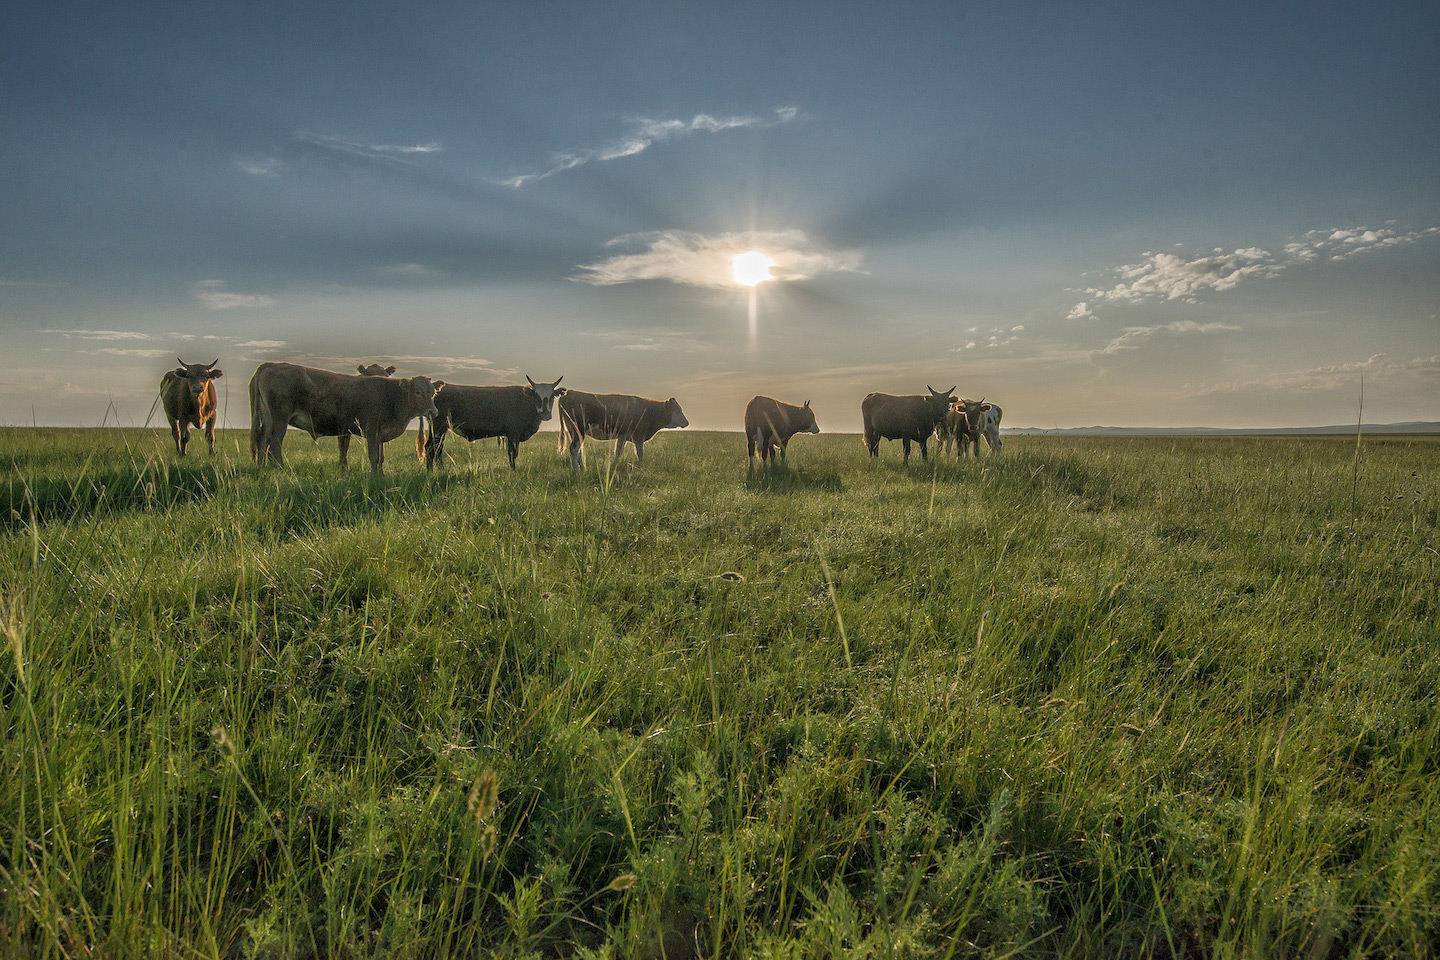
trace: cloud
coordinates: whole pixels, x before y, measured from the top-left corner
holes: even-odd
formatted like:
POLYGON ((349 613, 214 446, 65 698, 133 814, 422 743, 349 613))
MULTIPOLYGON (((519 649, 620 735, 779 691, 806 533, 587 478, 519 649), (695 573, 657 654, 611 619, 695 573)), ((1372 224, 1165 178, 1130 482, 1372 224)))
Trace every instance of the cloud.
POLYGON ((197 300, 208 309, 217 311, 241 308, 264 307, 273 304, 273 299, 267 295, 234 293, 223 291, 224 281, 216 279, 196 281, 192 286, 192 290, 197 300))
POLYGON ((1125 328, 1120 336, 1111 341, 1107 346, 1096 353, 1103 355, 1113 355, 1126 350, 1139 349, 1135 341, 1147 339, 1158 333, 1168 333, 1176 335, 1209 334, 1242 331, 1242 327, 1220 322, 1198 323, 1186 320, 1151 326, 1125 328))
POLYGON ((826 272, 859 272, 862 257, 858 251, 830 250, 808 238, 802 230, 734 232, 710 236, 692 232, 675 230, 625 235, 610 241, 608 247, 644 245, 644 251, 622 254, 577 268, 585 273, 570 279, 595 285, 611 285, 646 280, 661 280, 693 286, 722 289, 736 289, 731 262, 735 255, 751 250, 761 250, 772 258, 771 276, 774 281, 788 282, 807 280, 826 272))
POLYGON ((97 354, 112 356, 128 356, 148 358, 159 358, 173 356, 173 351, 166 349, 123 348, 107 347, 91 351, 80 351, 97 354))
POLYGON ((1363 361, 1321 366, 1302 370, 1280 372, 1260 378, 1232 381, 1189 388, 1183 395, 1188 398, 1223 396, 1247 393, 1312 393, 1330 391, 1338 388, 1353 389, 1361 376, 1384 381, 1407 379, 1440 380, 1440 355, 1398 361, 1382 353, 1373 355, 1363 361))
POLYGON ((638 118, 629 121, 629 130, 619 138, 602 146, 561 152, 553 155, 548 166, 540 170, 503 179, 498 183, 517 189, 529 183, 545 179, 592 162, 606 162, 636 155, 657 144, 698 133, 717 133, 735 129, 771 127, 791 122, 798 116, 798 107, 783 107, 775 110, 773 118, 750 116, 715 117, 701 113, 688 120, 661 120, 638 118))
POLYGON ((265 178, 276 178, 284 165, 282 160, 272 157, 238 159, 233 162, 234 166, 250 176, 265 178))
POLYGON ((373 160, 379 160, 394 163, 411 163, 409 157, 440 152, 444 149, 441 143, 434 141, 410 145, 374 144, 338 136, 319 134, 304 130, 295 132, 294 140, 331 151, 373 160))
POLYGON ((134 331, 97 330, 87 329, 45 329, 43 333, 59 335, 68 339, 77 339, 103 341, 152 341, 160 339, 152 335, 134 331))
MULTIPOLYGON (((1188 259, 1175 254, 1146 252, 1140 262, 1122 266, 1116 271, 1122 281, 1109 289, 1092 288, 1087 291, 1094 302, 1182 301, 1195 304, 1205 294, 1228 291, 1251 280, 1273 278, 1289 268, 1319 261, 1338 261, 1369 252, 1411 243, 1440 233, 1440 226, 1403 232, 1392 227, 1374 228, 1357 227, 1308 231, 1303 237, 1285 243, 1278 254, 1253 246, 1227 252, 1218 247, 1209 254, 1188 259)), ((1085 319, 1095 316, 1087 300, 1074 305, 1066 319, 1085 319)))
POLYGON ((427 280, 439 278, 442 274, 439 270, 417 263, 403 263, 376 266, 373 271, 384 276, 404 280, 427 280))
POLYGON ((276 350, 281 349, 287 346, 287 342, 282 340, 246 340, 235 343, 235 347, 242 348, 265 350, 276 350))

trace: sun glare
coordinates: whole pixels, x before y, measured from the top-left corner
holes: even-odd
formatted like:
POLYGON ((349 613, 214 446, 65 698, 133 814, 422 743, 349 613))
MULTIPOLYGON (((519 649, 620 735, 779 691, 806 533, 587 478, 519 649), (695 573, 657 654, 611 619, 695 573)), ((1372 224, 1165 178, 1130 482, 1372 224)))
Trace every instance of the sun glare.
POLYGON ((774 279, 770 274, 770 268, 776 263, 770 256, 758 251, 749 251, 732 257, 732 271, 736 283, 745 286, 753 287, 760 283, 774 279))

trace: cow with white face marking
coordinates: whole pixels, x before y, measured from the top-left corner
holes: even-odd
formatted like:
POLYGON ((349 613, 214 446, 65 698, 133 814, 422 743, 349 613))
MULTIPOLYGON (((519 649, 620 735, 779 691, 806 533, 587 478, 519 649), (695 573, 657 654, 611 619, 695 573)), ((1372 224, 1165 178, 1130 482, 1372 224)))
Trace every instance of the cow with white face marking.
POLYGON ((258 464, 283 464, 282 444, 288 426, 293 425, 308 432, 312 438, 358 434, 366 438, 372 473, 382 473, 384 443, 399 436, 416 416, 435 416, 435 395, 445 382, 421 376, 403 379, 372 376, 350 376, 289 363, 269 362, 260 364, 250 382, 252 455, 258 464))
POLYGON ((527 376, 528 386, 472 386, 447 384, 435 395, 436 415, 428 420, 422 417, 417 443, 417 454, 431 470, 442 455, 445 436, 450 430, 469 443, 482 438, 497 437, 506 445, 510 467, 514 470, 519 444, 535 435, 543 421, 551 420, 554 401, 568 392, 558 385, 563 376, 550 383, 537 383, 527 376))
POLYGON ((159 388, 163 406, 178 454, 182 456, 186 455, 191 427, 203 428, 210 455, 214 453, 214 427, 217 415, 217 397, 213 381, 224 374, 215 368, 219 358, 208 364, 188 364, 176 357, 181 366, 164 374, 159 388))
POLYGON ((643 446, 662 429, 688 427, 688 421, 674 397, 662 402, 631 395, 600 395, 570 390, 559 401, 561 416, 560 449, 564 450, 568 442, 572 466, 578 472, 583 466, 583 437, 588 436, 596 439, 616 441, 615 456, 618 461, 626 442, 634 444, 638 461, 643 462, 643 446))
POLYGON ((954 387, 946 391, 936 391, 927 384, 928 395, 910 395, 900 396, 878 393, 868 394, 861 403, 863 438, 870 455, 878 457, 879 440, 901 440, 905 462, 908 462, 912 442, 919 442, 922 459, 928 459, 926 443, 939 423, 943 422, 952 403, 954 387))
POLYGON ((768 465, 773 454, 778 449, 780 462, 785 462, 788 442, 796 433, 803 432, 818 434, 820 430, 808 400, 801 406, 784 403, 765 396, 755 396, 747 405, 744 418, 749 464, 747 472, 753 474, 756 452, 758 448, 763 468, 768 465))
MULTIPOLYGON (((988 402, 983 397, 978 401, 965 399, 957 400, 955 407, 963 421, 959 427, 976 457, 980 456, 980 438, 984 437, 993 455, 999 455, 1001 445, 999 433, 999 425, 1002 412, 999 406, 988 402)), ((956 456, 963 456, 966 452, 965 442, 956 456)))

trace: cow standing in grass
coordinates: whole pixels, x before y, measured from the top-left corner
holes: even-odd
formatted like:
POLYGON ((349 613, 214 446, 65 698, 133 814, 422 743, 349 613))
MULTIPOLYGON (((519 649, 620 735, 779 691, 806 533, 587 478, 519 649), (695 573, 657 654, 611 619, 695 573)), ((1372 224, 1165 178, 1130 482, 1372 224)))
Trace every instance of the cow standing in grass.
MULTIPOLYGON (((952 409, 952 417, 958 410, 960 423, 957 429, 962 431, 965 439, 956 456, 964 456, 966 444, 972 447, 976 458, 980 457, 980 440, 983 434, 993 456, 1000 453, 999 427, 1001 411, 998 405, 986 402, 983 397, 978 401, 964 399, 958 400, 952 409)), ((962 435, 957 432, 957 439, 962 435)))
POLYGON ((435 394, 445 384, 422 376, 403 379, 372 376, 351 376, 283 362, 261 363, 250 382, 252 454, 258 464, 283 464, 282 441, 290 424, 306 431, 311 437, 359 434, 366 438, 372 473, 382 473, 384 443, 399 436, 416 416, 435 416, 435 394))
POLYGON ((904 454, 904 462, 908 462, 912 442, 919 442, 922 459, 928 459, 926 443, 938 424, 943 422, 952 403, 954 387, 944 392, 935 391, 927 384, 928 395, 895 396, 875 392, 866 396, 861 403, 864 442, 871 456, 877 456, 880 439, 901 440, 904 454))
POLYGON ((208 364, 188 364, 176 357, 181 366, 164 374, 159 388, 163 406, 179 456, 186 455, 191 427, 203 428, 210 455, 214 453, 214 427, 217 415, 217 394, 212 382, 224 374, 215 368, 219 358, 208 364))
POLYGON ((808 399, 800 406, 784 403, 765 396, 755 396, 747 405, 744 418, 749 463, 747 473, 753 474, 757 449, 759 450, 762 467, 767 466, 774 451, 778 449, 781 462, 785 462, 788 443, 792 436, 799 432, 818 434, 820 431, 808 399))
POLYGON ((662 402, 629 395, 599 395, 570 390, 559 401, 561 412, 560 449, 564 449, 568 443, 573 468, 578 472, 583 466, 583 440, 585 436, 605 440, 616 439, 615 457, 618 461, 626 442, 634 444, 638 461, 643 462, 643 445, 662 429, 688 427, 688 421, 674 397, 662 402))
POLYGON ((515 468, 519 444, 533 436, 543 421, 551 420, 554 400, 565 395, 566 389, 558 386, 563 376, 551 383, 537 383, 527 376, 528 386, 472 386, 447 384, 435 395, 436 415, 428 420, 422 417, 417 442, 417 454, 429 470, 442 455, 445 436, 450 431, 467 441, 496 436, 506 445, 511 469, 515 468))
MULTIPOLYGON (((357 364, 357 369, 360 376, 386 378, 392 376, 398 369, 393 365, 381 366, 378 362, 368 364, 357 364)), ((337 435, 337 441, 341 468, 348 467, 348 451, 352 436, 358 435, 358 430, 353 432, 347 429, 337 435)))

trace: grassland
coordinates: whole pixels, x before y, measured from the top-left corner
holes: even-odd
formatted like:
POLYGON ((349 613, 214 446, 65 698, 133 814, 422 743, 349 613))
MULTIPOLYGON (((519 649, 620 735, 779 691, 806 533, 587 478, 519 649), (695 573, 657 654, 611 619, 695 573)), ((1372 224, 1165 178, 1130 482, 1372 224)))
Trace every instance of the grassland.
POLYGON ((523 446, 515 473, 492 443, 454 444, 448 469, 427 477, 397 440, 382 479, 337 471, 334 445, 290 437, 287 469, 257 472, 230 431, 215 456, 176 461, 163 434, 114 430, 0 430, 0 485, 9 497, 0 529, 0 956, 585 957, 1426 956, 1440 939, 1440 603, 1440 442, 1354 439, 1012 439, 1002 459, 902 466, 893 443, 871 461, 855 436, 798 437, 788 469, 747 481, 740 437, 672 431, 616 466, 594 445, 585 474, 573 477, 546 434, 523 446))

